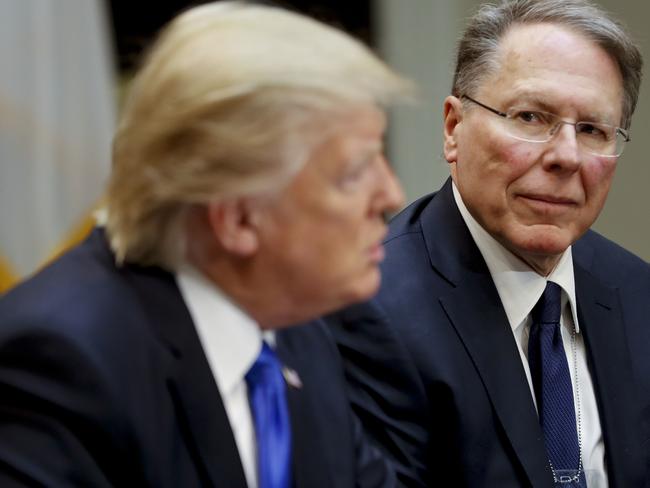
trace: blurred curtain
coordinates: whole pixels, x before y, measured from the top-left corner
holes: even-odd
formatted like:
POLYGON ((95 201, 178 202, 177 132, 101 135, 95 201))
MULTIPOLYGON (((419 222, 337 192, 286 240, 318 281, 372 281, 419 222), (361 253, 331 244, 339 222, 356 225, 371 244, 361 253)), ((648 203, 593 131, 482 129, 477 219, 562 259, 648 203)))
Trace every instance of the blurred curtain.
POLYGON ((92 224, 91 211, 99 199, 109 170, 110 144, 115 122, 114 77, 114 57, 110 40, 106 6, 102 0, 0 0, 0 293, 18 279, 33 271, 69 243, 81 237, 92 224))

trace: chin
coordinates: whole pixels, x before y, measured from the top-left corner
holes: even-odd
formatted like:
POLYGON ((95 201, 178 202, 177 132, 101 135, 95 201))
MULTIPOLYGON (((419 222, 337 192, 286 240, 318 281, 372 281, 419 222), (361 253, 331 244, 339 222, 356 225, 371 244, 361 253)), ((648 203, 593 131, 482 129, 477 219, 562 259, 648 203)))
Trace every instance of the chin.
POLYGON ((546 256, 554 256, 562 254, 577 239, 573 232, 554 226, 538 226, 541 228, 530 229, 510 240, 514 248, 527 254, 546 256))
POLYGON ((350 287, 349 291, 345 296, 345 302, 342 306, 352 305, 351 304, 365 301, 373 297, 379 290, 381 282, 381 275, 379 269, 377 268, 362 279, 355 283, 354 287, 350 287))
POLYGON ((562 254, 566 251, 570 244, 564 241, 542 242, 538 241, 533 243, 512 248, 511 251, 530 266, 534 270, 539 274, 546 275, 554 268, 562 254))

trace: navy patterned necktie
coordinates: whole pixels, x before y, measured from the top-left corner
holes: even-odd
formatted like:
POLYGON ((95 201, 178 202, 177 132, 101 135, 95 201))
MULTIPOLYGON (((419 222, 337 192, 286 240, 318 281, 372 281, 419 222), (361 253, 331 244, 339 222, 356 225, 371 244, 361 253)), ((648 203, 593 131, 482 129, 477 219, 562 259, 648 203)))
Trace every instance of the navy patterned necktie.
POLYGON ((258 474, 259 478, 258 483, 259 488, 291 488, 291 428, 285 390, 285 383, 282 373, 281 366, 275 354, 265 341, 256 361, 246 375, 249 395, 249 401, 254 422, 257 442, 258 474))
MULTIPOLYGON (((577 432, 573 392, 570 373, 561 335, 560 321, 561 309, 561 289, 559 285, 549 281, 542 296, 533 309, 533 322, 530 333, 528 348, 528 357, 542 431, 548 456, 554 475, 560 470, 572 470, 579 473, 580 467, 580 451, 577 432)), ((584 482, 578 486, 585 486, 584 482)))

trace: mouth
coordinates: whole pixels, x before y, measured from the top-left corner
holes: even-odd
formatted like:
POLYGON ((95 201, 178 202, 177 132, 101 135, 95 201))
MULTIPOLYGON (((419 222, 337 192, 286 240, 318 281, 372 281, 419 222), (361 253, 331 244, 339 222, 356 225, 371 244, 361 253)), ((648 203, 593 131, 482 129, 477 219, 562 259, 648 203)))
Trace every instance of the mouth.
POLYGON ((379 264, 384 260, 385 256, 385 250, 383 244, 377 243, 369 248, 369 252, 368 253, 371 263, 375 264, 379 264))
POLYGON ((385 257, 385 251, 384 247, 383 242, 387 234, 387 229, 384 229, 373 245, 368 248, 368 253, 371 263, 377 264, 383 261, 385 257))
POLYGON ((533 207, 551 211, 556 210, 565 210, 577 206, 577 202, 573 199, 561 196, 542 194, 520 194, 518 197, 533 207))

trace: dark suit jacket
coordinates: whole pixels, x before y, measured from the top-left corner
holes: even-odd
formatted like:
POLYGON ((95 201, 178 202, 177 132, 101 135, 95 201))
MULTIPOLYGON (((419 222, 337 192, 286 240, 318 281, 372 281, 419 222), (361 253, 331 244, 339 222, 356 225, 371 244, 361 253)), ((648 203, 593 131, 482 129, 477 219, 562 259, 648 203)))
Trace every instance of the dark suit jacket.
MULTIPOLYGON (((189 314, 172 275, 160 269, 128 265, 116 268, 102 231, 95 231, 85 243, 0 300, 0 486, 95 487, 120 486, 244 488, 246 484, 237 449, 221 398, 189 314)), ((287 329, 277 334, 277 351, 281 360, 300 374, 302 389, 287 388, 294 443, 294 479, 296 488, 372 486, 393 486, 394 476, 378 453, 362 440, 359 421, 352 415, 344 390, 343 373, 337 351, 323 324, 287 329)))
MULTIPOLYGON (((345 361, 355 407, 366 427, 399 464, 398 475, 407 485, 502 488, 552 487, 552 479, 534 405, 515 341, 489 271, 458 210, 448 181, 441 191, 416 201, 393 220, 386 242, 387 258, 383 266, 383 284, 376 300, 350 308, 329 318, 345 361)), ((604 437, 610 488, 631 488, 644 486, 647 464, 650 381, 650 267, 643 261, 590 230, 573 247, 578 316, 585 341, 604 437)))

